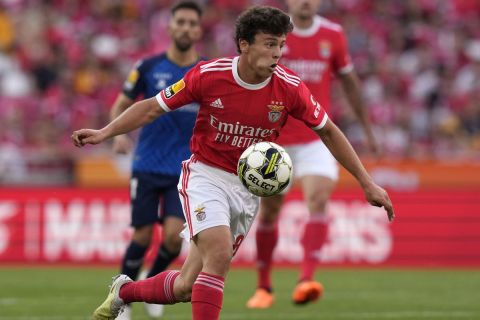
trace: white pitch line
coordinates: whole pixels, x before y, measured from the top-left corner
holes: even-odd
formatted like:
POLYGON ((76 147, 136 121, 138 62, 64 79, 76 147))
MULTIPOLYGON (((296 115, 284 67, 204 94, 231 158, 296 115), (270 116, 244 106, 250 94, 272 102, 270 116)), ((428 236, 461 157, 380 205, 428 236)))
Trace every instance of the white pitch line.
POLYGON ((14 305, 18 303, 20 301, 16 298, 0 298, 0 305, 6 306, 7 305, 14 305))

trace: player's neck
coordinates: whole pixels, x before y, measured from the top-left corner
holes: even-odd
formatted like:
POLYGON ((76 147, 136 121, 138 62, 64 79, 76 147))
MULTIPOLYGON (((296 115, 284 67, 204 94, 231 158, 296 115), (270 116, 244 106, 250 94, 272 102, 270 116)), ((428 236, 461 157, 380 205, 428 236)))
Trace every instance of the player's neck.
POLYGON ((296 16, 292 16, 292 20, 295 28, 302 29, 307 29, 311 27, 313 25, 314 21, 314 16, 307 18, 300 17, 296 16))
POLYGON ((250 67, 246 61, 247 59, 244 57, 240 56, 239 59, 237 67, 238 77, 239 75, 240 79, 249 84, 257 84, 261 83, 267 79, 269 77, 263 77, 258 74, 254 69, 250 67))
POLYGON ((191 65, 197 62, 199 58, 199 56, 195 49, 193 47, 190 49, 186 51, 181 51, 177 49, 173 46, 170 46, 167 50, 166 54, 167 54, 168 59, 177 65, 183 67, 191 65))

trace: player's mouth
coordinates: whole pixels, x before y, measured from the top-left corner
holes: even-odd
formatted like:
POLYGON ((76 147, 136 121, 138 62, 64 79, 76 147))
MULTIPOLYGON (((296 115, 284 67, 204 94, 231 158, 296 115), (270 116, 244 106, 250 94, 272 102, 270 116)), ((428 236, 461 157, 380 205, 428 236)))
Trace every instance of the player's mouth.
POLYGON ((272 73, 275 69, 277 65, 278 64, 274 63, 270 65, 269 68, 272 73))

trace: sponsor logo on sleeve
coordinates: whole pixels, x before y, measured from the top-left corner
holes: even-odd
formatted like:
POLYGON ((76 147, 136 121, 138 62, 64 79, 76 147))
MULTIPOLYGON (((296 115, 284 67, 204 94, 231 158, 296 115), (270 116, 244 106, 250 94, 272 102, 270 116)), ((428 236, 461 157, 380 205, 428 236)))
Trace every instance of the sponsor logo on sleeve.
POLYGON ((184 88, 185 88, 185 83, 183 79, 182 79, 170 86, 165 89, 164 92, 166 98, 169 99, 179 92, 184 88))
POLYGON ((320 113, 321 109, 321 105, 317 102, 313 96, 312 94, 310 97, 311 103, 315 106, 314 113, 314 118, 316 118, 317 119, 320 113))

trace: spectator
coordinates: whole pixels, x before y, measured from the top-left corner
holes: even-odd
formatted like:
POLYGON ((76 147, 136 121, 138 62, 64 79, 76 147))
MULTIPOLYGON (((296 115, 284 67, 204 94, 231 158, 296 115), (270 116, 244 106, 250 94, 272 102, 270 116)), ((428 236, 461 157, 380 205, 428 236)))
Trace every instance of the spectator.
MULTIPOLYGON (((477 153, 475 135, 470 134, 472 124, 465 120, 464 110, 478 87, 478 42, 480 38, 480 3, 475 0, 381 1, 360 0, 325 1, 320 13, 344 26, 353 60, 364 86, 367 101, 374 100, 369 106, 380 118, 372 119, 374 131, 386 133, 381 143, 384 150, 395 144, 395 152, 386 152, 387 156, 402 157, 424 154, 429 157, 444 157, 445 153, 434 150, 444 146, 452 138, 434 134, 440 114, 460 118, 458 132, 465 133, 454 138, 459 153, 469 157, 477 153), (408 116, 414 109, 416 118, 408 116), (438 72, 439 68, 444 68, 446 72, 438 72)), ((113 103, 115 88, 119 87, 127 72, 126 68, 139 58, 165 48, 165 38, 152 31, 163 25, 172 0, 156 1, 70 1, 58 0, 45 2, 31 1, 3 1, 0 10, 0 115, 13 105, 28 112, 23 113, 26 127, 10 127, 10 131, 31 130, 35 119, 44 118, 44 109, 39 107, 58 90, 69 92, 57 96, 54 111, 56 119, 63 119, 59 135, 67 135, 74 128, 96 126, 108 119, 108 110, 100 108, 100 100, 108 95, 107 103, 113 103), (88 78, 98 83, 90 87, 88 78)), ((232 34, 231 19, 238 15, 240 8, 254 3, 254 1, 242 1, 231 4, 227 1, 201 1, 206 3, 205 16, 207 38, 200 49, 205 56, 233 55, 235 48, 223 45, 232 34)), ((353 141, 358 131, 352 121, 342 118, 348 111, 341 111, 332 116, 353 141)), ((269 0, 261 2, 284 8, 283 1, 269 0)), ((331 103, 342 106, 343 102, 338 100, 331 103)), ((109 152, 109 147, 104 147, 102 152, 109 152)), ((9 135, 19 135, 12 131, 9 135)))

